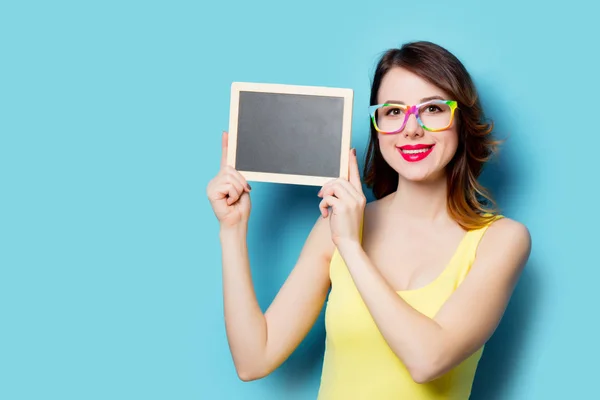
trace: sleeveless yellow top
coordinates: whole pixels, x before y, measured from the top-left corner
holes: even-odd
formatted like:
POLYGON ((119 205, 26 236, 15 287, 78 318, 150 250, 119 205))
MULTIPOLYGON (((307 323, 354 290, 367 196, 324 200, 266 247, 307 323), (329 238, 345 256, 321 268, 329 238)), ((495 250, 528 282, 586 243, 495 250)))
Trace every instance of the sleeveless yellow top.
MULTIPOLYGON (((414 382, 405 366, 389 347, 374 322, 356 287, 343 259, 337 250, 333 254, 330 266, 330 275, 332 286, 327 302, 325 315, 326 337, 326 346, 318 400, 401 400, 468 399, 479 360, 483 351, 483 347, 455 368, 432 382, 420 384, 414 382)), ((445 302, 466 277, 473 263, 477 247, 484 233, 490 224, 479 229, 468 231, 461 241, 451 259, 443 271, 434 281, 423 287, 413 290, 399 291, 398 295, 414 308, 426 316, 433 318, 445 302)))

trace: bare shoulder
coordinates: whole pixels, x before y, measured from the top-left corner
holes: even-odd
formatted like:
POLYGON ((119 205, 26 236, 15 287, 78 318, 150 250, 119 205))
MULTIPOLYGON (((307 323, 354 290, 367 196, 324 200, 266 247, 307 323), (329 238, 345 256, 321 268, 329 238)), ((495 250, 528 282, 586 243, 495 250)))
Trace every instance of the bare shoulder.
POLYGON ((522 223, 513 219, 502 217, 491 223, 483 240, 491 242, 495 245, 502 247, 506 250, 506 246, 526 249, 531 246, 531 236, 528 228, 522 223))
POLYGON ((504 260, 503 264, 507 269, 519 270, 523 268, 531 253, 532 241, 531 235, 529 229, 522 223, 513 219, 503 217, 491 223, 483 237, 479 246, 477 258, 489 259, 504 260))

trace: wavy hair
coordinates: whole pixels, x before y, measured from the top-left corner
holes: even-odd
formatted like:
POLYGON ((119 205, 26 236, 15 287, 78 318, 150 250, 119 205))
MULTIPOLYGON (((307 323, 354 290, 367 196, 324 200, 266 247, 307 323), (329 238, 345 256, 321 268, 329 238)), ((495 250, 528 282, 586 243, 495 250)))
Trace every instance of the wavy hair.
MULTIPOLYGON (((370 104, 375 106, 382 79, 389 70, 395 67, 401 67, 415 74, 448 93, 459 105, 455 116, 459 141, 456 153, 447 166, 447 178, 448 188, 447 199, 448 209, 450 216, 465 229, 470 230, 479 228, 490 222, 497 212, 495 202, 491 195, 478 181, 484 165, 496 151, 500 141, 492 139, 493 122, 486 121, 476 88, 469 73, 457 57, 441 46, 425 41, 405 43, 402 47, 386 51, 377 64, 371 88, 370 104)), ((380 151, 377 132, 371 123, 371 129, 364 170, 364 183, 371 188, 376 199, 381 198, 395 191, 398 185, 398 173, 386 163, 380 151)))

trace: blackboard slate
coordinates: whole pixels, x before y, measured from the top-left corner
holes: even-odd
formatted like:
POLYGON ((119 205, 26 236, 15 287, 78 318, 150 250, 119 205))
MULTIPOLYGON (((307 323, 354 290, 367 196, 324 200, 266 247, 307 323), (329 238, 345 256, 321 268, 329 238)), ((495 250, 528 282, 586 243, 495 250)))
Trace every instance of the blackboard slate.
POLYGON ((261 93, 255 92, 241 92, 238 125, 236 167, 241 170, 259 172, 337 177, 340 171, 340 153, 330 151, 341 147, 342 135, 343 98, 301 95, 261 93), (307 152, 315 162, 308 162, 307 152))
POLYGON ((230 117, 228 162, 250 181, 256 181, 310 185, 321 185, 334 178, 347 177, 348 161, 348 154, 350 147, 353 92, 349 89, 307 86, 234 82, 232 86, 230 117))

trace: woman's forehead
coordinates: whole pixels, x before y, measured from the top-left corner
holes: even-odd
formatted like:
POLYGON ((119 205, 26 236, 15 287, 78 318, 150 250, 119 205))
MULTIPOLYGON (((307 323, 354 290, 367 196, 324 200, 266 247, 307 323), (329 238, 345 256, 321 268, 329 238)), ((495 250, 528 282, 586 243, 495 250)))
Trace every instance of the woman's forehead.
POLYGON ((387 72, 382 80, 378 93, 378 103, 387 102, 400 102, 404 104, 416 104, 433 97, 438 97, 446 99, 448 95, 446 92, 417 75, 403 68, 396 67, 387 72))

